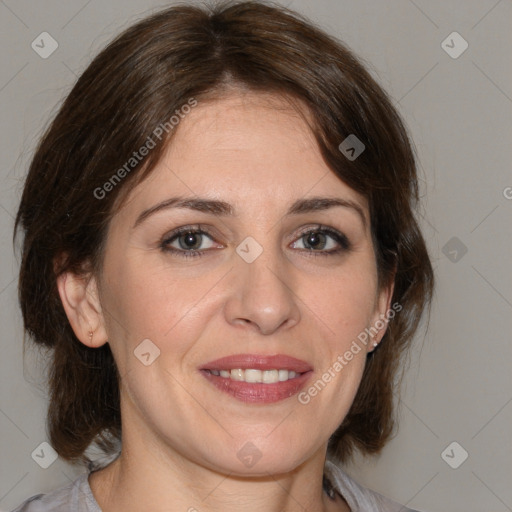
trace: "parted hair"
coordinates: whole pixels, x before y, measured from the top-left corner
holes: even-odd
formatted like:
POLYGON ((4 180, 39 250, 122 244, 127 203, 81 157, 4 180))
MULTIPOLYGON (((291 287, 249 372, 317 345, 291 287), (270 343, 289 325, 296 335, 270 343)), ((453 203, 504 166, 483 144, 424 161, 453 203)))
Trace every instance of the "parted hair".
POLYGON ((312 130, 325 161, 334 174, 368 200, 379 286, 394 284, 392 302, 402 306, 388 323, 387 332, 376 350, 368 354, 362 381, 347 416, 329 440, 328 451, 341 462, 348 461, 355 449, 366 455, 378 453, 395 432, 395 395, 411 343, 424 313, 430 310, 434 279, 429 255, 417 221, 419 194, 414 150, 403 123, 391 100, 360 61, 345 45, 293 11, 269 3, 236 1, 200 6, 181 4, 153 13, 125 30, 92 60, 68 94, 40 140, 31 161, 15 223, 14 241, 21 228, 23 237, 20 247, 19 298, 27 340, 48 349, 48 377, 49 401, 47 428, 50 442, 59 455, 70 462, 90 462, 85 450, 96 443, 108 456, 121 441, 119 374, 108 343, 99 348, 89 348, 77 339, 66 316, 57 290, 56 279, 62 272, 101 273, 103 250, 109 222, 129 192, 153 170, 176 130, 164 130, 157 141, 154 128, 163 125, 193 98, 196 102, 218 100, 234 89, 273 93, 296 101, 308 111, 312 130), (353 160, 339 146, 351 134, 364 143, 364 151, 353 160), (126 163, 150 136, 156 143, 146 156, 127 170, 126 163), (112 183, 112 175, 124 167, 123 179, 112 183))

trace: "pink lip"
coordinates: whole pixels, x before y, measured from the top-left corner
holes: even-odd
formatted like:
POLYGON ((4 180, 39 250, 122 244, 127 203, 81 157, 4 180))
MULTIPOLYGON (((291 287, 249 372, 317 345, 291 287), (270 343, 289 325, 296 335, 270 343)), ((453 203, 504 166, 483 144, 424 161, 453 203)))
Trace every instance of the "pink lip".
POLYGON ((218 389, 245 403, 257 403, 266 404, 276 402, 291 397, 300 391, 311 377, 313 368, 307 362, 285 355, 266 356, 255 354, 238 354, 211 361, 200 368, 201 374, 218 389), (286 369, 301 374, 291 380, 269 384, 257 383, 249 383, 242 381, 237 381, 214 375, 206 370, 228 370, 239 369, 257 369, 261 370, 286 369))
POLYGON ((310 372, 313 368, 307 362, 287 355, 277 355, 267 356, 259 354, 236 354, 211 361, 201 366, 199 370, 218 370, 245 369, 257 369, 262 370, 285 369, 299 373, 310 372))

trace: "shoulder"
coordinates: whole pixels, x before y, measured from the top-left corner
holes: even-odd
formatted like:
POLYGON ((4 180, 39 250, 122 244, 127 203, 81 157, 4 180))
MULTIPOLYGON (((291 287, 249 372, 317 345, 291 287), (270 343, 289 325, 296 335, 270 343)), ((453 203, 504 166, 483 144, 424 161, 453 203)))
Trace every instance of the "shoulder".
POLYGON ((102 512, 93 495, 88 482, 88 473, 84 473, 73 482, 67 485, 45 494, 38 494, 28 499, 11 512, 68 512, 71 510, 75 512, 102 512))
POLYGON ((350 477, 336 464, 330 460, 326 460, 325 469, 326 474, 335 488, 344 498, 353 512, 415 512, 413 510, 401 505, 378 493, 360 485, 350 477))

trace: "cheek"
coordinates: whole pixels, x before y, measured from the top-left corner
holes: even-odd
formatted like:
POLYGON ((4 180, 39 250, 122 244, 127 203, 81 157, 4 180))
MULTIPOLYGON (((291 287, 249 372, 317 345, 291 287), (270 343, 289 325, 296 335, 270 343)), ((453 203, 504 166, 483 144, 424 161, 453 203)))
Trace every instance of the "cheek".
MULTIPOLYGON (((126 364, 126 359, 133 355, 134 350, 144 339, 149 339, 163 351, 172 338, 173 353, 177 354, 188 347, 178 340, 188 340, 200 326, 198 324, 203 317, 200 312, 209 301, 203 296, 213 285, 215 281, 211 276, 195 279, 185 278, 175 271, 171 272, 168 268, 145 265, 135 260, 130 262, 125 259, 122 265, 106 265, 105 275, 109 276, 102 294, 102 303, 107 324, 107 329, 114 345, 112 348, 117 356, 123 355, 122 360, 116 357, 120 365, 126 364)), ((128 360, 128 364, 134 361, 128 360)))
POLYGON ((306 283, 302 295, 306 304, 315 314, 320 323, 324 325, 326 332, 340 344, 344 344, 357 337, 358 334, 368 327, 375 307, 376 287, 376 280, 374 270, 371 266, 365 266, 360 269, 344 270, 324 279, 313 288, 310 283, 306 283))

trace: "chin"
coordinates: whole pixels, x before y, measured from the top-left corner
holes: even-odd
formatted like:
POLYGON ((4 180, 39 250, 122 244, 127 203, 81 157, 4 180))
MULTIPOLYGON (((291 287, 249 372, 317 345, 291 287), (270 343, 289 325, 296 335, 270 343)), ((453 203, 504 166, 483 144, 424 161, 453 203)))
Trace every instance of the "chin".
POLYGON ((254 442, 248 441, 241 443, 240 448, 236 450, 226 449, 218 454, 213 454, 213 461, 210 457, 206 465, 219 473, 242 477, 267 477, 271 474, 283 474, 294 470, 304 462, 308 457, 308 453, 298 453, 296 449, 287 451, 283 449, 283 444, 278 445, 262 441, 258 444, 257 440, 254 442))

